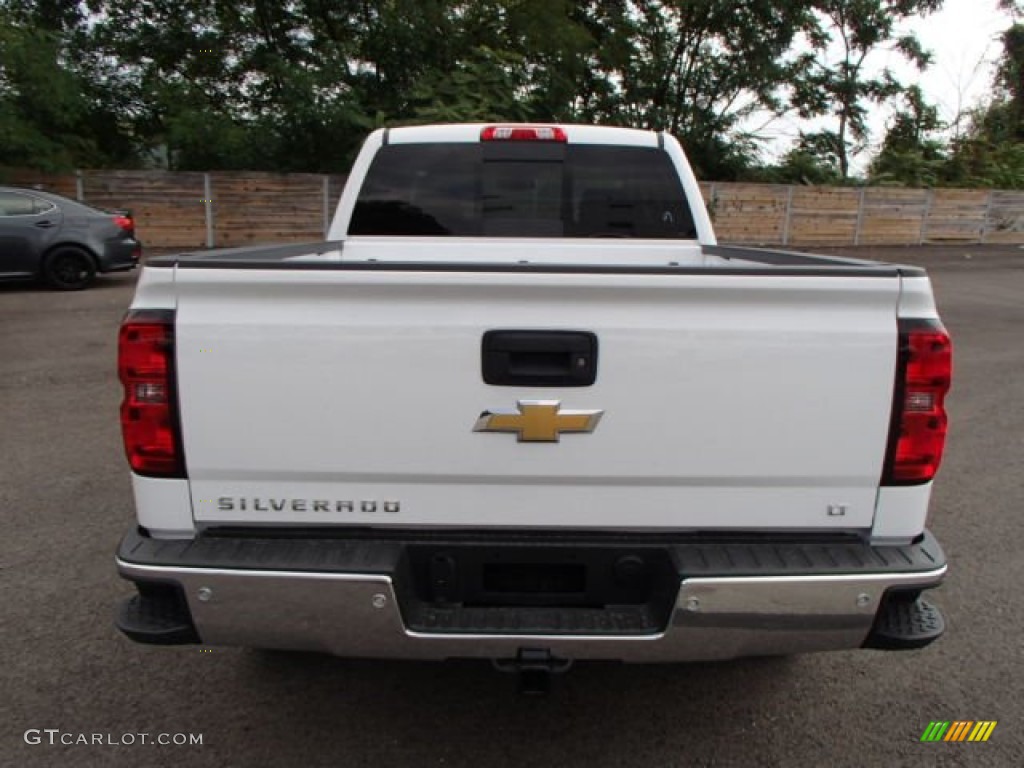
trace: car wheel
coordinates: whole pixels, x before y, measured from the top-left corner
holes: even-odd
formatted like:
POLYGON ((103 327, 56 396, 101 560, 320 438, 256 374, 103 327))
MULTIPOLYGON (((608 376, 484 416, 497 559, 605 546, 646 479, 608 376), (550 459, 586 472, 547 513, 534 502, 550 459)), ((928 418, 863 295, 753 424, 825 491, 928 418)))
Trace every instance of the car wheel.
POLYGON ((96 265, 90 254, 78 248, 72 247, 59 247, 46 256, 43 268, 43 276, 47 284, 55 289, 68 291, 84 289, 92 283, 96 274, 96 265))

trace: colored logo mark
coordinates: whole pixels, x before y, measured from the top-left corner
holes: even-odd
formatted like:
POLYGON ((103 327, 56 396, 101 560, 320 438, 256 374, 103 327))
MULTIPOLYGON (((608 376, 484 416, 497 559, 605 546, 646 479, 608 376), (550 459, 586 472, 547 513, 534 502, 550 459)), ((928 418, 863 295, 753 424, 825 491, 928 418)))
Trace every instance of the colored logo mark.
POLYGON ((923 742, 935 742, 939 741, 954 742, 961 742, 965 741, 978 742, 988 741, 998 721, 931 721, 919 740, 923 742))

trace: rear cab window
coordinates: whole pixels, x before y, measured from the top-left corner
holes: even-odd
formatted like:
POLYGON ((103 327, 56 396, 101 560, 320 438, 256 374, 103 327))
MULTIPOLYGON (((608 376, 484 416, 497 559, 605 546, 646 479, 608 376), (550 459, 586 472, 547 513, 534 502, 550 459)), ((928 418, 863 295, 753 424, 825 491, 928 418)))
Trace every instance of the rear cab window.
POLYGON ((532 142, 388 144, 377 151, 360 191, 348 229, 348 235, 391 236, 696 239, 695 224, 680 181, 669 156, 661 149, 645 147, 532 142))

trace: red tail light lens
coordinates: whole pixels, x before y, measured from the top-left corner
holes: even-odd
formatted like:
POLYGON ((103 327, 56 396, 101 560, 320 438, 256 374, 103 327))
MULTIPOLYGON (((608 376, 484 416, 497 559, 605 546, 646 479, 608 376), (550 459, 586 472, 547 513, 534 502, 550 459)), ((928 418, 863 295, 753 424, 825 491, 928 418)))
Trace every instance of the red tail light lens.
POLYGON ((114 224, 124 231, 130 234, 134 232, 134 222, 132 218, 124 215, 115 215, 113 219, 114 224))
POLYGON ((121 424, 127 458, 133 471, 145 476, 181 478, 185 476, 176 398, 174 372, 174 317, 172 311, 130 311, 120 328, 118 370, 124 393, 121 409, 121 424))
POLYGON ((925 483, 932 480, 941 462, 947 431, 947 416, 944 406, 944 399, 950 387, 952 371, 952 347, 949 335, 937 320, 901 320, 899 330, 900 346, 889 447, 882 483, 886 485, 912 485, 925 483))
POLYGON ((485 127, 481 130, 480 141, 536 141, 567 142, 567 135, 562 128, 554 126, 509 125, 494 125, 485 127))

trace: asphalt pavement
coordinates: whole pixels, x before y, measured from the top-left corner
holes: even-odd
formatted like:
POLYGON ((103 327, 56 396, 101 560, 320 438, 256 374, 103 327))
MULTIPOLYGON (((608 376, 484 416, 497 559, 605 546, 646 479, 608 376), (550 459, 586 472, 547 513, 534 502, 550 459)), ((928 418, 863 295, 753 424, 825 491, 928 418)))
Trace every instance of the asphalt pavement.
POLYGON ((863 651, 720 663, 661 666, 579 665, 544 699, 517 696, 513 679, 472 661, 435 664, 360 661, 223 648, 136 646, 112 628, 113 606, 132 589, 114 573, 113 548, 133 520, 129 480, 120 442, 115 367, 117 326, 133 292, 135 275, 107 278, 87 292, 62 294, 30 286, 0 285, 0 765, 5 766, 534 766, 759 766, 1024 765, 1024 402, 1024 250, 1014 247, 973 247, 849 249, 852 255, 925 264, 933 277, 941 313, 954 338, 956 366, 947 457, 935 486, 930 524, 949 555, 950 576, 934 597, 947 616, 947 636, 925 650, 906 653, 863 651), (998 720, 988 743, 920 743, 921 733, 934 720, 998 720), (147 741, 201 738, 202 744, 142 743, 147 741))

